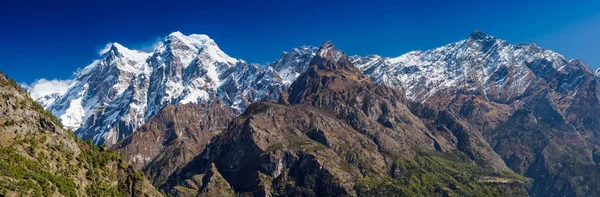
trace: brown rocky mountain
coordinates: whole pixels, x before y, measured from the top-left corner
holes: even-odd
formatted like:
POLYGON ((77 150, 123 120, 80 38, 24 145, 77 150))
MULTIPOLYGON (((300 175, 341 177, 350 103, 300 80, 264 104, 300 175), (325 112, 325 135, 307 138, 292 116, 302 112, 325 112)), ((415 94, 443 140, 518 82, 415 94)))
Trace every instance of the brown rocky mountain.
MULTIPOLYGON (((429 97, 412 99, 435 109, 448 111, 457 118, 474 126, 511 169, 518 173, 533 179, 529 192, 530 196, 600 196, 600 156, 598 152, 600 145, 600 117, 596 112, 600 110, 598 78, 590 67, 580 60, 568 60, 560 55, 533 45, 511 45, 506 42, 484 34, 476 30, 470 37, 455 48, 446 46, 445 53, 438 53, 436 49, 424 53, 423 62, 444 61, 438 64, 450 67, 463 67, 450 72, 460 76, 467 76, 468 80, 456 86, 436 91, 429 97), (481 80, 481 74, 486 70, 493 70, 485 80, 481 80), (463 54, 459 62, 452 60, 459 54, 463 54)), ((396 77, 401 78, 407 74, 400 74, 396 77)), ((413 72, 414 77, 422 74, 413 72)), ((433 87, 439 84, 429 83, 433 87)))
POLYGON ((0 72, 0 126, 0 196, 163 196, 144 177, 142 173, 135 170, 124 161, 118 154, 104 151, 89 142, 83 142, 70 131, 64 130, 58 119, 45 110, 28 96, 15 81, 8 79, 0 72))
POLYGON ((592 76, 588 76, 582 73, 578 78, 582 80, 582 85, 572 92, 569 96, 556 90, 557 84, 549 84, 544 80, 540 80, 538 88, 516 102, 506 103, 497 103, 486 99, 482 96, 465 93, 458 93, 452 96, 439 94, 429 99, 425 104, 431 106, 436 106, 440 109, 446 109, 456 116, 477 126, 490 144, 511 169, 534 180, 529 192, 533 196, 595 196, 600 195, 600 172, 596 123, 600 120, 593 111, 597 111, 596 84, 598 79, 592 76))
POLYGON ((162 185, 172 173, 186 164, 201 152, 214 136, 226 129, 229 123, 239 112, 218 99, 201 104, 188 104, 168 105, 133 134, 127 137, 115 145, 110 148, 123 153, 127 161, 133 164, 138 170, 142 170, 151 181, 156 185, 162 185))
POLYGON ((407 100, 402 91, 377 85, 353 66, 346 55, 327 42, 320 49, 311 61, 309 70, 300 76, 280 98, 280 103, 259 102, 249 106, 245 112, 230 123, 227 129, 215 136, 201 153, 184 167, 176 170, 160 188, 180 196, 200 196, 245 194, 265 196, 388 196, 393 194, 403 196, 527 196, 524 187, 528 180, 512 172, 488 144, 478 128, 444 110, 438 110, 407 100))

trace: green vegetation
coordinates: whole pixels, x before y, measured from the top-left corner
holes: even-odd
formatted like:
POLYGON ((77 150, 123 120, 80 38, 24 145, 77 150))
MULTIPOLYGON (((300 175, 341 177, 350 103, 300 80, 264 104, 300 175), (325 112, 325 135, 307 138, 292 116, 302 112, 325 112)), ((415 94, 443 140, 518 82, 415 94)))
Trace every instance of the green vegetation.
MULTIPOLYGON (((116 186, 111 180, 119 179, 119 172, 127 172, 127 168, 123 168, 121 155, 116 153, 103 151, 89 140, 84 143, 76 141, 81 151, 76 158, 72 152, 64 147, 47 146, 48 137, 44 134, 40 137, 29 134, 15 140, 10 146, 0 147, 0 195, 12 191, 28 196, 51 196, 55 191, 65 196, 81 196, 80 192, 84 191, 89 196, 128 196, 129 186, 121 181, 116 186), (87 185, 84 190, 76 183, 80 171, 85 171, 85 179, 87 179, 87 185), (26 147, 26 151, 33 159, 28 158, 18 151, 17 147, 26 147), (55 163, 58 169, 51 171, 50 163, 55 163)), ((121 175, 129 182, 143 181, 144 177, 143 173, 135 171, 130 175, 121 175)))
POLYGON ((466 196, 506 196, 521 195, 526 196, 525 191, 515 191, 510 189, 512 184, 524 184, 527 180, 520 176, 510 172, 502 173, 495 173, 467 162, 461 161, 454 155, 450 153, 428 152, 423 152, 411 160, 399 159, 394 163, 392 173, 393 177, 368 177, 360 180, 355 189, 357 190, 360 196, 466 196), (485 181, 481 181, 484 177, 488 177, 485 181))
MULTIPOLYGON (((93 182, 85 189, 89 196, 127 196, 128 186, 122 182, 117 185, 111 185, 110 182, 106 181, 104 177, 111 177, 116 178, 118 171, 123 171, 125 170, 121 164, 123 158, 119 154, 112 152, 108 152, 101 150, 101 148, 93 144, 91 140, 87 140, 79 146, 83 149, 82 150, 78 158, 87 170, 86 175, 87 178, 93 182), (111 166, 116 166, 117 169, 111 169, 111 166)), ((143 181, 144 177, 143 173, 136 171, 134 171, 132 176, 129 176, 128 179, 132 179, 134 182, 143 181)))
POLYGON ((14 147, 9 146, 0 148, 0 176, 6 176, 16 180, 16 182, 12 183, 5 179, 0 180, 0 193, 5 193, 6 190, 17 191, 23 191, 33 196, 50 196, 57 188, 59 193, 65 196, 77 196, 75 184, 72 180, 60 175, 47 171, 43 165, 38 162, 28 159, 17 153, 14 147))

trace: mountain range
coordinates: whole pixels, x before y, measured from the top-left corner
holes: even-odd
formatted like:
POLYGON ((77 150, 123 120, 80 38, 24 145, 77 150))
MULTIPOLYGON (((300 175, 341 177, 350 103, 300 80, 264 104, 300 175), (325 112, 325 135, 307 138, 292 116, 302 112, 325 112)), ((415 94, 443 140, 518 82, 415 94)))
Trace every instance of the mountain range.
POLYGON ((464 40, 426 51, 415 51, 393 58, 377 56, 347 56, 328 41, 320 47, 302 46, 285 53, 270 65, 251 64, 228 56, 207 35, 172 33, 150 53, 131 50, 114 42, 100 59, 78 72, 66 93, 50 95, 37 100, 79 137, 120 152, 156 186, 165 191, 181 196, 250 194, 272 196, 311 195, 339 195, 343 196, 384 195, 517 196, 600 196, 600 130, 598 72, 579 59, 570 60, 559 54, 532 44, 512 44, 476 30, 464 40))

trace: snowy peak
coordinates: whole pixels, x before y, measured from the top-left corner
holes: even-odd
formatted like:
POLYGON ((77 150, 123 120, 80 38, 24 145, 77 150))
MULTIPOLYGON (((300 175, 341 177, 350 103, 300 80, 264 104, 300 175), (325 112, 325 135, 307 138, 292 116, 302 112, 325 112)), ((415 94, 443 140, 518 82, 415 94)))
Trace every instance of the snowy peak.
MULTIPOLYGON (((84 139, 93 139, 94 143, 111 145, 131 133, 166 106, 172 104, 206 103, 219 99, 236 109, 243 110, 247 105, 260 100, 276 101, 282 91, 286 87, 278 73, 272 68, 265 69, 261 66, 249 64, 229 56, 220 49, 213 39, 203 34, 194 34, 186 35, 180 32, 172 32, 150 54, 130 49, 116 42, 107 45, 100 58, 77 74, 73 84, 65 94, 58 97, 49 108, 68 127, 74 129, 76 134, 84 139)), ((307 53, 312 55, 309 48, 294 51, 294 53, 302 54, 307 53)), ((293 81, 296 76, 292 74, 289 81, 293 81)), ((48 97, 44 102, 51 102, 52 98, 48 97)), ((282 65, 291 65, 284 62, 282 65)), ((299 60, 303 55, 298 55, 299 60)))
POLYGON ((375 82, 397 88, 405 88, 407 98, 419 101, 424 101, 435 94, 441 91, 446 93, 463 92, 480 95, 492 101, 504 103, 509 103, 519 98, 529 90, 537 85, 539 78, 549 81, 555 81, 552 77, 565 74, 573 76, 588 72, 594 73, 586 64, 576 60, 568 60, 561 55, 549 50, 543 49, 533 44, 522 44, 514 45, 486 34, 479 30, 475 30, 467 39, 422 52, 418 51, 411 52, 395 58, 379 58, 375 56, 351 59, 364 73, 372 78, 375 82))
POLYGON ((322 44, 317 53, 319 57, 326 59, 331 59, 335 61, 339 60, 343 55, 343 53, 337 49, 337 47, 330 41, 326 41, 326 42, 322 44))
POLYGON ((216 46, 216 44, 209 36, 202 34, 192 34, 188 36, 183 34, 182 33, 177 31, 170 34, 166 37, 166 42, 174 44, 179 42, 188 46, 193 47, 199 50, 207 46, 207 45, 216 46))
POLYGON ((144 61, 149 57, 150 57, 151 53, 148 53, 136 50, 131 50, 116 42, 109 44, 108 50, 104 50, 106 51, 100 55, 105 58, 108 56, 115 55, 113 56, 119 57, 128 58, 126 59, 137 61, 144 61))
POLYGON ((494 39, 492 38, 494 37, 490 36, 482 31, 477 29, 478 30, 474 30, 470 35, 469 38, 475 40, 479 40, 494 39))
MULTIPOLYGON (((320 47, 315 56, 310 62, 311 67, 294 81, 281 97, 279 101, 288 104, 311 103, 318 103, 323 102, 323 98, 330 98, 341 99, 335 95, 345 90, 361 86, 366 87, 374 84, 369 78, 362 74, 358 68, 354 67, 348 56, 339 50, 329 40, 320 47)), ((325 102, 331 102, 329 100, 325 102)))
POLYGON ((322 44, 317 53, 316 57, 311 61, 311 65, 318 65, 319 69, 334 70, 345 70, 352 69, 349 67, 354 67, 347 55, 339 50, 337 48, 334 44, 328 41, 322 44), (329 63, 323 63, 326 62, 331 62, 329 63))
POLYGON ((292 83, 297 77, 308 69, 310 65, 310 60, 315 56, 317 51, 319 48, 312 46, 302 46, 293 49, 289 52, 285 52, 274 62, 269 66, 272 68, 279 74, 283 81, 283 83, 288 85, 292 83))
POLYGON ((233 58, 232 58, 223 52, 218 46, 215 41, 208 36, 204 34, 192 34, 187 36, 178 31, 172 33, 166 38, 164 43, 170 51, 179 56, 189 56, 185 59, 195 55, 203 59, 207 59, 212 61, 225 63, 234 64, 239 61, 233 58))

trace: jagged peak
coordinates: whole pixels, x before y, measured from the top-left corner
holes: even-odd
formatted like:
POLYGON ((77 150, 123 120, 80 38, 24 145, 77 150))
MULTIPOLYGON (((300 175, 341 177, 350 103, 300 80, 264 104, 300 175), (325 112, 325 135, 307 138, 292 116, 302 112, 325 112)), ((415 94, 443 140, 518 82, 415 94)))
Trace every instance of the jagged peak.
MULTIPOLYGON (((354 67, 348 56, 337 48, 331 41, 327 41, 320 47, 316 54, 317 54, 311 61, 310 65, 313 65, 313 70, 308 72, 316 72, 327 71, 325 72, 334 71, 343 71, 344 75, 363 75, 356 67, 354 67)), ((342 74, 341 72, 336 74, 342 74)))
POLYGON ((113 44, 112 42, 111 49, 120 50, 129 50, 129 49, 120 44, 116 42, 114 42, 113 44))
POLYGON ((239 60, 232 58, 222 51, 218 46, 215 41, 205 34, 194 34, 186 35, 178 31, 177 31, 170 34, 166 37, 164 45, 168 46, 173 49, 177 49, 180 47, 173 47, 176 45, 186 45, 190 48, 198 51, 206 56, 209 56, 216 61, 229 63, 236 64, 239 60))
POLYGON ((278 60, 281 60, 283 57, 291 55, 301 55, 305 54, 310 53, 313 55, 317 52, 319 48, 314 46, 311 46, 304 45, 297 47, 293 48, 289 51, 283 51, 278 60))
POLYGON ((101 56, 102 56, 106 58, 109 54, 112 54, 133 60, 138 61, 143 61, 150 57, 151 53, 141 52, 143 51, 133 50, 128 48, 116 42, 112 42, 112 43, 107 44, 107 47, 101 51, 101 56))
POLYGON ((204 34, 194 34, 186 35, 180 32, 181 31, 177 31, 170 34, 166 37, 167 40, 174 41, 178 40, 189 44, 196 44, 204 45, 208 44, 210 45, 214 45, 214 40, 211 39, 208 35, 204 34))
POLYGON ((180 37, 185 35, 183 33, 179 31, 176 31, 171 33, 167 36, 170 37, 180 37))
POLYGON ((300 46, 292 49, 292 52, 301 53, 309 52, 316 53, 316 52, 319 48, 314 46, 310 46, 304 45, 302 46, 300 46))
POLYGON ((343 89, 362 86, 371 87, 375 84, 356 67, 352 63, 347 55, 339 50, 332 42, 328 41, 321 46, 316 54, 310 62, 310 68, 295 80, 281 97, 280 102, 290 104, 302 103, 316 98, 315 96, 323 93, 323 91, 337 94, 343 89))
POLYGON ((125 47, 120 44, 116 42, 112 42, 107 44, 106 45, 100 52, 99 51, 100 56, 106 56, 106 55, 111 53, 112 52, 118 54, 118 53, 120 49, 123 50, 127 48, 125 47))
POLYGON ((494 37, 490 36, 482 31, 478 29, 474 30, 470 35, 469 38, 470 38, 474 40, 480 40, 492 38, 494 37))
POLYGON ((326 59, 333 60, 331 61, 337 62, 342 58, 346 56, 346 60, 347 58, 347 57, 344 53, 337 49, 337 47, 330 41, 325 41, 327 42, 323 43, 317 52, 317 56, 321 58, 326 59))
POLYGON ((320 56, 324 56, 330 51, 339 51, 335 45, 330 41, 328 40, 319 47, 318 53, 320 56))

